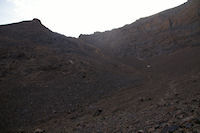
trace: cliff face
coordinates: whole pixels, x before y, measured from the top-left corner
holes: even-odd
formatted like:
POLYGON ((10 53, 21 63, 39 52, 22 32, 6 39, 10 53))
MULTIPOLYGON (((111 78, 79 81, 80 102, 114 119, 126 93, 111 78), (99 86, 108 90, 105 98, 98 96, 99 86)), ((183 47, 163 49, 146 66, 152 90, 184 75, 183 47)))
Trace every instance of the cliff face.
POLYGON ((142 18, 131 24, 125 26, 121 28, 108 31, 100 33, 100 32, 89 35, 80 35, 80 39, 100 48, 106 53, 110 53, 114 56, 118 57, 127 58, 136 57, 140 59, 150 58, 151 57, 164 54, 168 54, 182 48, 189 47, 198 46, 200 40, 199 36, 200 32, 200 1, 196 0, 191 0, 186 3, 175 8, 171 9, 165 11, 149 17, 142 18))

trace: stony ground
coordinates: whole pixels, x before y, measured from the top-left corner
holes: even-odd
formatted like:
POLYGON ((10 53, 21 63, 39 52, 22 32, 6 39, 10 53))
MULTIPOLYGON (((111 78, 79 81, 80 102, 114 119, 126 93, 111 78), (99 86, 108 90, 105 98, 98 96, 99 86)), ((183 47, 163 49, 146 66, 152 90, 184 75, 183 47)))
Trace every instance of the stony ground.
POLYGON ((103 99, 93 104, 83 106, 73 112, 69 112, 61 115, 46 122, 41 122, 33 127, 26 129, 20 129, 21 131, 28 132, 32 132, 41 129, 41 132, 54 133, 69 133, 73 132, 78 133, 92 133, 90 132, 99 133, 199 133, 200 131, 200 73, 195 74, 191 72, 191 74, 182 76, 177 79, 171 78, 167 80, 157 81, 149 80, 149 82, 143 85, 138 86, 133 88, 124 88, 110 96, 103 99), (155 86, 155 82, 157 83, 155 86))

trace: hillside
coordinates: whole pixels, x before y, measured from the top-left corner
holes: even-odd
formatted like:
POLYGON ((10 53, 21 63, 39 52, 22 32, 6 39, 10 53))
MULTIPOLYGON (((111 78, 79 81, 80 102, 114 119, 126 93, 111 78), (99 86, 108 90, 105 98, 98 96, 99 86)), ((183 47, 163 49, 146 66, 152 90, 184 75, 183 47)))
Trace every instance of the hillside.
POLYGON ((131 24, 126 25, 123 27, 109 31, 103 32, 97 32, 91 35, 80 35, 80 39, 85 41, 97 47, 102 49, 103 52, 116 57, 123 58, 123 59, 136 57, 139 59, 145 59, 164 54, 168 54, 180 49, 187 47, 193 47, 198 46, 200 40, 199 36, 200 32, 200 16, 199 12, 200 2, 197 0, 189 0, 188 2, 173 9, 170 9, 146 18, 142 18, 131 24))
POLYGON ((60 113, 68 112, 72 112, 80 106, 93 102, 119 88, 129 86, 140 84, 144 77, 140 76, 141 74, 134 69, 121 63, 111 60, 107 57, 102 55, 100 50, 74 38, 67 37, 51 31, 41 24, 39 20, 35 19, 31 21, 26 21, 18 23, 0 26, 0 94, 1 125, 1 129, 14 129, 17 127, 22 127, 48 119, 60 113))
POLYGON ((78 38, 67 37, 58 33, 53 32, 42 24, 40 20, 36 19, 5 25, 0 25, 0 132, 5 133, 27 133, 31 132, 38 133, 69 133, 73 132, 78 133, 101 133, 105 132, 112 133, 181 133, 200 133, 200 32, 200 0, 190 0, 179 6, 145 18, 142 18, 131 24, 126 25, 123 27, 104 32, 99 32, 89 35, 82 35, 78 38))

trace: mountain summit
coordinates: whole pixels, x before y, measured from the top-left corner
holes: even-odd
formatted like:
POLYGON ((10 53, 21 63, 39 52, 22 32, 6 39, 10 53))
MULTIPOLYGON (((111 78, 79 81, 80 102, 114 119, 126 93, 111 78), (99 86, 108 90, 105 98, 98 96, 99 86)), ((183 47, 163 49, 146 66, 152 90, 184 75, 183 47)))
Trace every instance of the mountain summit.
POLYGON ((36 23, 42 24, 40 23, 42 22, 38 19, 36 18, 35 17, 32 21, 36 23))

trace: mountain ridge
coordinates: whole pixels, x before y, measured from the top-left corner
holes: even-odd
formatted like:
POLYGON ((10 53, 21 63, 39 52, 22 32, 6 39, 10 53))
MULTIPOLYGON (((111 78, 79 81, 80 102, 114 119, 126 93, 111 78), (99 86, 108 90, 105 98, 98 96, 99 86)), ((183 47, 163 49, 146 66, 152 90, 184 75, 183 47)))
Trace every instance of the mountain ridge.
POLYGON ((151 16, 140 19, 131 24, 125 26, 120 28, 109 31, 103 32, 97 32, 93 34, 89 35, 80 35, 79 38, 102 49, 105 53, 124 58, 129 57, 136 57, 139 59, 143 59, 163 54, 167 54, 172 52, 180 47, 184 47, 186 42, 194 40, 193 44, 198 43, 199 42, 198 35, 200 31, 199 14, 199 1, 192 0, 175 8, 167 10, 151 16), (184 36, 188 36, 187 37, 185 41, 181 40, 184 36), (189 36, 194 36, 190 38, 189 36))

